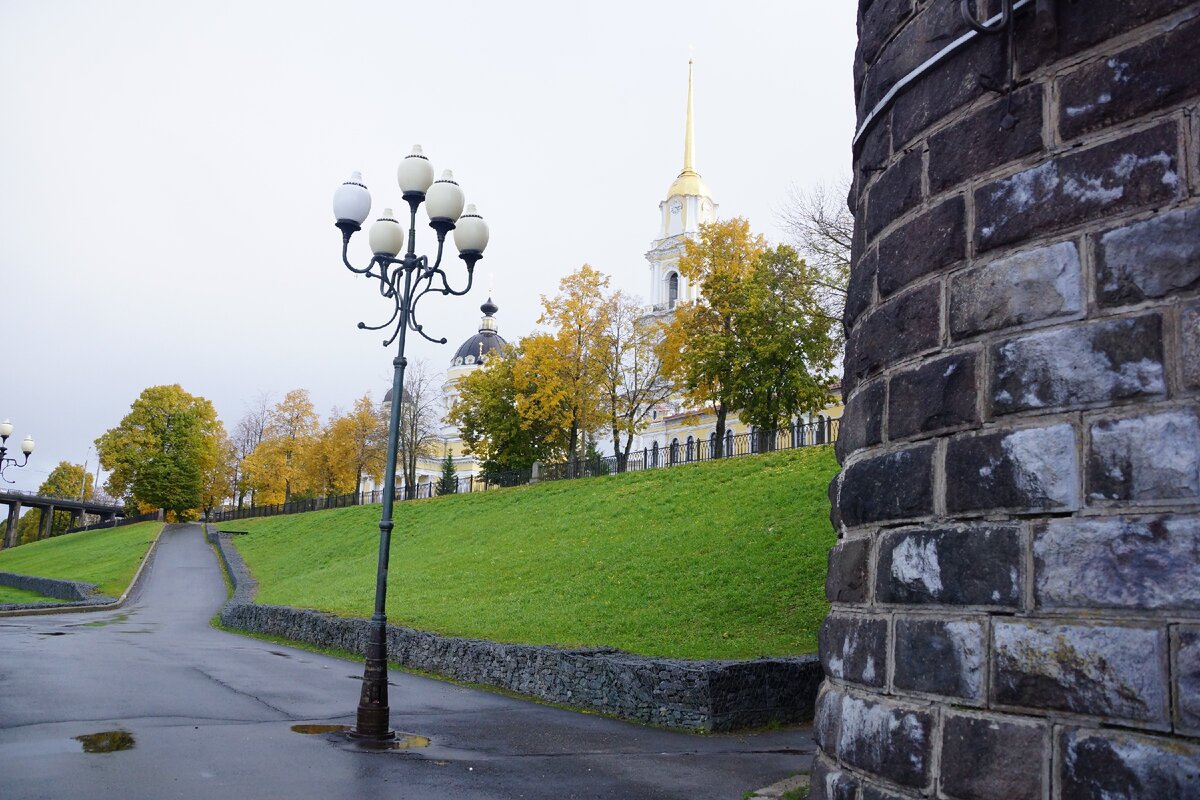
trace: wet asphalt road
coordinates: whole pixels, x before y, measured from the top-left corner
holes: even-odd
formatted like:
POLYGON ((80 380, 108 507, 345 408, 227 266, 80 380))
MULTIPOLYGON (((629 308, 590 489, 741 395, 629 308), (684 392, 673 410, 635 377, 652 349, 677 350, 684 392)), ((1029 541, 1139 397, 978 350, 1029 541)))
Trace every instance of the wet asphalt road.
POLYGON ((290 729, 297 723, 353 724, 361 665, 214 630, 208 622, 227 596, 217 562, 198 525, 169 527, 138 598, 118 612, 0 618, 0 796, 6 800, 30 798, 331 798, 735 798, 808 767, 814 745, 808 729, 747 735, 690 736, 552 708, 403 673, 392 673, 392 724, 399 731, 429 738, 429 746, 379 754, 357 750, 335 734, 302 735, 290 729), (73 737, 113 730, 128 731, 133 747, 110 753, 86 753, 73 737))

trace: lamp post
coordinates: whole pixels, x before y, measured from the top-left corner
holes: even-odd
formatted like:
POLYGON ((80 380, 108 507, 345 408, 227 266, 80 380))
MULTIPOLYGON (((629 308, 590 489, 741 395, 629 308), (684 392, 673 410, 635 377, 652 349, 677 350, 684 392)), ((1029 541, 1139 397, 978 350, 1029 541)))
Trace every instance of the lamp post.
POLYGON ((333 206, 337 226, 343 233, 343 262, 350 271, 377 280, 381 296, 392 301, 393 309, 388 321, 372 326, 359 321, 359 329, 393 331, 383 344, 387 347, 397 342, 389 422, 375 597, 356 724, 350 735, 361 740, 383 742, 396 736, 390 728, 387 677, 385 608, 400 415, 403 393, 406 333, 411 330, 436 343, 445 344, 447 340, 428 337, 415 315, 417 303, 427 294, 464 296, 472 287, 474 265, 481 259, 489 237, 488 226, 471 205, 464 210, 464 195, 449 169, 435 182, 433 168, 418 144, 397 168, 397 181, 410 210, 406 252, 404 229, 389 207, 370 227, 368 237, 373 256, 365 268, 355 267, 347 257, 351 235, 360 230, 370 211, 371 199, 358 171, 335 192, 333 206), (465 289, 453 290, 441 265, 446 235, 452 230, 460 258, 466 263, 467 279, 465 289), (427 256, 416 254, 416 215, 421 203, 425 203, 430 227, 436 232, 437 252, 432 266, 427 256))
POLYGON ((0 478, 9 483, 16 483, 3 475, 4 471, 10 467, 20 468, 27 464, 30 456, 34 449, 35 443, 31 436, 27 435, 22 442, 21 449, 25 457, 24 461, 19 463, 16 459, 7 456, 7 441, 13 430, 13 425, 9 419, 5 419, 0 425, 0 478))

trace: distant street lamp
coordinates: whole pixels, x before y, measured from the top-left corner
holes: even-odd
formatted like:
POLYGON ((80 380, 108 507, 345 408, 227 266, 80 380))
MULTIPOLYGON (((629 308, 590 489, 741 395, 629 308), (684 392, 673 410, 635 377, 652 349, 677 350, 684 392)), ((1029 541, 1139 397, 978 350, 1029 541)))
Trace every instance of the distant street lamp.
POLYGON ((433 168, 418 144, 398 166, 397 177, 402 196, 411 209, 406 251, 402 256, 406 232, 389 207, 371 226, 368 235, 373 257, 365 268, 355 268, 348 259, 348 247, 352 234, 360 230, 370 211, 371 199, 358 171, 335 192, 333 203, 336 225, 343 232, 343 262, 352 272, 377 279, 380 295, 393 301, 393 311, 388 321, 373 327, 359 321, 358 328, 372 330, 395 329, 384 343, 385 348, 398 340, 398 350, 393 362, 394 370, 383 496, 375 600, 356 724, 350 735, 364 740, 385 741, 396 736, 390 728, 387 677, 385 606, 399 429, 403 393, 406 333, 410 329, 435 343, 446 344, 446 338, 438 340, 425 334, 415 315, 417 302, 428 293, 462 296, 471 289, 475 264, 481 259, 489 237, 488 227, 471 204, 464 209, 464 194, 448 169, 435 183, 433 168), (454 243, 467 269, 466 288, 453 291, 441 266, 446 234, 454 230, 454 243), (431 267, 427 255, 416 256, 416 213, 424 201, 430 226, 437 234, 437 255, 431 267))
POLYGON ((16 459, 7 457, 7 441, 13 430, 13 425, 9 419, 5 419, 0 425, 0 478, 9 483, 16 483, 4 476, 4 471, 10 467, 20 468, 27 464, 30 456, 34 449, 35 443, 31 436, 27 435, 22 442, 21 449, 25 457, 24 461, 18 463, 16 459))

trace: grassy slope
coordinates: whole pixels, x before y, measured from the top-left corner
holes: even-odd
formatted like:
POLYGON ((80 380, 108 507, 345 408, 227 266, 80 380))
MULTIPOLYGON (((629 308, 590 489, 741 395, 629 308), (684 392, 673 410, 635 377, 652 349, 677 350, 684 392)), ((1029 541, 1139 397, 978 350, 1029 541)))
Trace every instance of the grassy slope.
MULTIPOLYGON (((827 551, 835 539, 828 522, 827 483, 837 470, 831 448, 825 447, 588 480, 557 482, 493 492, 397 504, 390 566, 388 615, 391 622, 447 634, 563 646, 611 646, 638 653, 696 658, 735 658, 814 652, 818 625, 828 609, 823 590, 827 551)), ((260 584, 259 602, 324 609, 345 615, 368 616, 372 610, 379 513, 378 505, 290 516, 238 521, 225 526, 252 534, 234 539, 260 584)))
POLYGON ((0 551, 0 571, 95 583, 104 594, 118 598, 127 588, 137 568, 162 524, 151 521, 110 530, 97 530, 63 535, 0 551))

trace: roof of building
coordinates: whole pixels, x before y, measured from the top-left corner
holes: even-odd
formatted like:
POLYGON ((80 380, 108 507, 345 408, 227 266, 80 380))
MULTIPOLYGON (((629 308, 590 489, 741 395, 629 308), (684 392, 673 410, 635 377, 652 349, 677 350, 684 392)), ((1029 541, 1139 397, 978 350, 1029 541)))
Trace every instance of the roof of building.
POLYGON ((451 361, 451 366, 462 366, 482 363, 491 353, 498 350, 507 344, 506 340, 499 335, 494 315, 499 310, 490 297, 479 307, 484 315, 477 333, 462 343, 456 351, 451 361))

